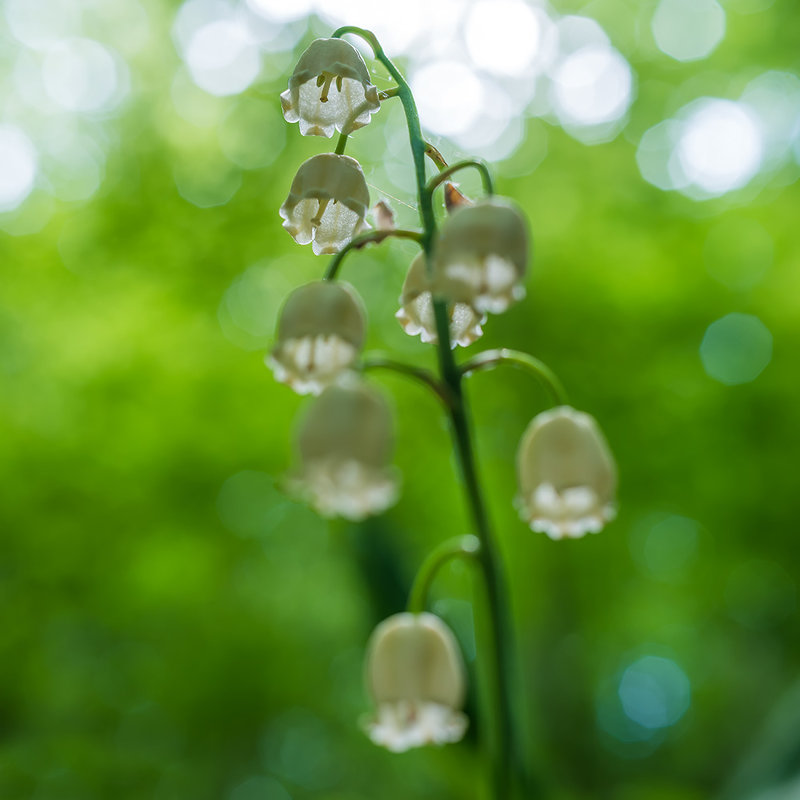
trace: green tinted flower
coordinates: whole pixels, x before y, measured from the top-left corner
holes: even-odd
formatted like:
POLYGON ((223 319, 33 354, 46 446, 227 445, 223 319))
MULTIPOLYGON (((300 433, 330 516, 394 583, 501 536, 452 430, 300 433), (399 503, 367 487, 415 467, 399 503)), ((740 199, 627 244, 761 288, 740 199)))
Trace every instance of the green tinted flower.
POLYGON ((567 406, 562 406, 542 413, 533 419, 521 439, 517 456, 519 491, 517 503, 521 515, 534 531, 543 532, 553 539, 581 537, 588 532, 597 533, 615 516, 616 468, 607 444, 593 417, 567 406))
POLYGON ((529 240, 526 222, 518 208, 509 201, 491 197, 475 204, 458 207, 443 223, 435 246, 433 287, 435 292, 451 302, 468 304, 479 312, 499 313, 505 311, 511 303, 522 298, 525 293, 523 282, 526 273, 529 254, 529 240))
POLYGON ((353 365, 363 345, 366 327, 366 318, 362 303, 353 290, 344 284, 331 281, 318 281, 299 287, 289 296, 280 314, 276 344, 268 360, 277 380, 287 384, 300 394, 317 394, 353 365))
POLYGON ((368 734, 375 743, 395 752, 432 744, 438 745, 459 741, 467 728, 467 719, 461 711, 465 693, 465 671, 458 645, 451 631, 439 617, 428 613, 399 613, 385 620, 376 627, 368 645, 365 673, 367 690, 375 706, 375 714, 365 725, 368 734))

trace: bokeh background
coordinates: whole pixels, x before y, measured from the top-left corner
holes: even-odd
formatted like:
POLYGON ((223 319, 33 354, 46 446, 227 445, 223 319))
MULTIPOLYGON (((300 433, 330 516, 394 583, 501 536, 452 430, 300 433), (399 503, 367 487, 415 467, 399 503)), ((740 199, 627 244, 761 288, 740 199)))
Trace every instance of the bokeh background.
MULTIPOLYGON (((277 212, 300 161, 333 146, 282 122, 278 97, 303 46, 344 23, 373 28, 409 74, 429 136, 449 160, 476 154, 494 163, 500 191, 523 205, 537 249, 525 301, 487 324, 485 337, 469 351, 502 345, 528 350, 553 366, 577 405, 597 416, 615 451, 621 475, 620 515, 601 535, 557 544, 530 532, 515 515, 513 454, 525 425, 548 401, 534 379, 512 370, 474 376, 470 388, 482 475, 509 574, 525 689, 517 702, 531 729, 530 757, 551 798, 643 800, 800 797, 800 644, 797 609, 800 297, 800 31, 795 0, 598 0, 547 4, 523 0, 185 0, 4 0, 0 15, 0 796, 6 800, 269 800, 475 797, 482 778, 475 690, 470 694, 471 733, 462 744, 395 756, 371 746, 357 724, 369 707, 361 685, 363 649, 372 626, 401 607, 416 568, 431 545, 469 529, 437 401, 400 377, 370 376, 393 400, 397 429, 396 463, 405 475, 403 499, 384 516, 361 525, 324 521, 280 492, 280 478, 293 464, 292 430, 307 401, 274 382, 264 364, 281 301, 292 288, 321 275, 325 263, 285 235, 277 212)), ((343 271, 370 308, 369 348, 432 365, 430 349, 404 335, 392 315, 413 247, 400 241, 351 256, 343 271)), ((410 159, 400 106, 391 100, 348 145, 365 169, 374 200, 387 199, 402 225, 416 224, 410 159)), ((433 607, 453 626, 475 671, 471 575, 455 564, 437 582, 433 607)), ((461 189, 478 194, 474 175, 464 174, 461 189)), ((391 85, 381 68, 371 69, 380 89, 391 85)))

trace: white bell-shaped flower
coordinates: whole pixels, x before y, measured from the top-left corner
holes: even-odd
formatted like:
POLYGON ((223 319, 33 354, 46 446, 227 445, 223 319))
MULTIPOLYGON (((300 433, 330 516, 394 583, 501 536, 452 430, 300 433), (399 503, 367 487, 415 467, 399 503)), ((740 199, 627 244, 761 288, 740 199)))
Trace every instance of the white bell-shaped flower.
POLYGON ((371 117, 380 107, 377 88, 371 83, 366 65, 357 50, 347 42, 337 38, 314 40, 301 56, 289 81, 289 88, 280 96, 285 119, 290 123, 299 122, 300 134, 332 137, 335 130, 347 134, 369 123, 371 117))
POLYGON ((358 520, 383 511, 395 502, 398 492, 397 472, 389 465, 393 444, 392 416, 388 406, 381 395, 353 376, 326 388, 312 404, 301 424, 297 441, 301 466, 299 472, 290 482, 290 486, 306 499, 324 516, 337 516, 358 520))
POLYGON ((475 204, 458 207, 444 222, 435 246, 433 287, 435 292, 451 302, 468 304, 479 312, 500 313, 506 310, 511 303, 524 297, 525 291, 523 283, 529 255, 529 239, 527 225, 521 212, 509 201, 491 197, 475 204))
POLYGON ((615 515, 615 500, 617 479, 614 461, 607 444, 593 417, 568 406, 561 406, 542 413, 534 418, 522 437, 517 454, 519 490, 517 505, 521 515, 534 531, 543 532, 553 539, 578 538, 589 532, 597 534, 615 515))
POLYGON ((411 748, 434 744, 439 745, 459 741, 464 735, 468 722, 461 710, 465 693, 465 670, 458 645, 451 631, 439 617, 428 613, 400 613, 386 619, 375 628, 368 645, 365 674, 367 689, 375 707, 374 716, 365 723, 366 730, 373 742, 395 752, 402 752, 411 748))
POLYGON ((284 220, 283 226, 300 245, 312 244, 313 252, 318 255, 336 253, 358 234, 369 227, 364 218, 370 203, 369 192, 362 169, 357 161, 349 156, 328 153, 315 156, 302 163, 293 181, 289 195, 279 211, 284 220))
MULTIPOLYGON (((412 262, 404 282, 400 298, 401 307, 395 315, 404 331, 411 336, 419 335, 422 342, 433 343, 438 341, 430 283, 425 265, 424 255, 420 254, 412 262)), ((467 346, 477 340, 483 333, 481 325, 486 321, 486 315, 480 313, 467 303, 456 302, 449 305, 450 333, 452 346, 467 346)))
POLYGON ((277 380, 287 384, 299 394, 317 394, 353 365, 363 345, 366 327, 366 317, 362 302, 349 286, 332 281, 316 281, 297 288, 289 295, 280 314, 276 344, 267 360, 277 380))

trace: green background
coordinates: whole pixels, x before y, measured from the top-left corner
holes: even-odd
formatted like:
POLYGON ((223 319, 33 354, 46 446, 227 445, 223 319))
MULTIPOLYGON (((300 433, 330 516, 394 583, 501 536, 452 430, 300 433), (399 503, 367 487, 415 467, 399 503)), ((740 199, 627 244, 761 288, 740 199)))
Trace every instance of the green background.
MULTIPOLYGON (((401 501, 382 517, 360 524, 322 521, 276 486, 293 461, 292 430, 307 401, 274 382, 264 363, 280 303, 292 288, 321 275, 326 263, 285 235, 277 212, 299 163, 330 143, 302 137, 280 117, 278 104, 293 58, 268 55, 265 76, 242 96, 196 99, 211 124, 193 125, 174 112, 169 89, 180 60, 168 36, 176 4, 151 2, 149 46, 131 62, 131 96, 114 120, 103 183, 86 202, 53 201, 39 189, 20 211, 0 216, 0 670, 0 798, 41 800, 250 800, 473 797, 483 775, 474 690, 469 697, 470 734, 458 745, 395 756, 372 746, 358 726, 369 705, 361 685, 364 645, 374 624, 402 607, 415 570, 431 545, 469 530, 443 417, 423 388, 382 372, 369 378, 392 398, 397 430, 396 463, 405 476, 401 501), (203 188, 242 181, 226 203, 202 209, 182 198, 175 179, 203 188), (242 148, 269 145, 264 167, 241 171, 220 154, 220 135, 242 148), (39 225, 36 214, 50 203, 53 213, 39 225)), ((512 370, 475 375, 469 386, 481 473, 509 577, 527 695, 518 699, 532 731, 531 761, 554 797, 647 800, 757 795, 761 787, 791 782, 800 761, 797 606, 799 292, 797 165, 744 190, 700 203, 645 183, 634 161, 637 136, 674 110, 675 93, 691 78, 696 96, 713 92, 721 73, 740 86, 759 71, 798 69, 797 6, 783 0, 754 15, 730 13, 725 41, 709 60, 684 65, 631 46, 635 3, 606 1, 557 7, 597 17, 638 74, 638 94, 625 135, 588 147, 547 122, 531 118, 518 153, 498 165, 498 190, 524 207, 536 242, 527 299, 487 324, 485 337, 468 352, 504 345, 532 352, 559 373, 575 405, 597 417, 615 453, 620 473, 620 516, 599 535, 557 544, 528 530, 513 510, 515 446, 529 420, 548 403, 534 379, 512 370), (731 311, 756 315, 773 333, 773 360, 751 383, 729 387, 707 376, 698 351, 708 325, 731 311), (691 685, 691 705, 674 725, 651 731, 623 719, 616 688, 625 669, 643 655, 676 663, 691 685), (734 230, 767 230, 775 255, 762 280, 747 290, 732 290, 709 275, 706 241, 721 221, 734 230)), ((350 257, 343 271, 370 309, 369 348, 432 366, 431 349, 404 336, 392 316, 413 245, 397 241, 350 257)), ((433 608, 455 628, 474 675, 470 572, 456 564, 437 581, 433 608)), ((348 150, 370 175, 386 144, 382 128, 402 121, 388 109, 355 136, 348 150)), ((464 155, 446 139, 434 139, 447 158, 464 155)), ((302 42, 326 32, 317 21, 302 42)), ((477 194, 471 175, 461 188, 477 194)))

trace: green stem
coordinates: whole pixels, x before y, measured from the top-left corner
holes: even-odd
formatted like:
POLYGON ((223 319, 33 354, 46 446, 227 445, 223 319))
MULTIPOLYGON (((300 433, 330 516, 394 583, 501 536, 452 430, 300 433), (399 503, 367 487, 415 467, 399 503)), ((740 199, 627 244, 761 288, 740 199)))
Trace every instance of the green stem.
POLYGON ((428 183, 425 190, 432 194, 438 186, 457 172, 466 168, 475 168, 480 174, 483 186, 487 195, 491 196, 494 192, 493 180, 490 172, 487 166, 484 162, 477 159, 468 159, 456 163, 442 170, 439 174, 434 176, 428 183))
POLYGON ((340 133, 334 153, 340 155, 344 154, 348 138, 348 134, 340 133))
POLYGON ((438 397, 446 407, 450 406, 451 401, 448 389, 428 370, 379 356, 368 356, 361 363, 361 370, 380 369, 390 370, 414 379, 428 386, 438 397))
POLYGON ((478 371, 491 369, 502 364, 507 364, 524 369, 534 375, 544 383, 552 397, 555 405, 568 405, 567 393, 561 382, 553 371, 543 362, 527 353, 505 348, 500 349, 485 351, 476 355, 460 367, 462 375, 466 377, 478 371))
POLYGON ((344 258, 351 252, 364 247, 369 244, 378 244, 389 238, 403 238, 413 240, 421 244, 424 235, 419 232, 401 229, 377 229, 361 235, 353 239, 333 256, 324 275, 324 280, 335 280, 344 258))
POLYGON ((446 541, 433 550, 426 558, 418 571, 411 589, 407 606, 407 611, 417 614, 424 612, 430 587, 438 571, 450 560, 459 557, 468 559, 477 558, 480 551, 480 540, 471 534, 446 541))
MULTIPOLYGON (((516 792, 525 770, 518 751, 521 741, 521 731, 514 723, 514 703, 512 697, 515 674, 512 668, 512 632, 504 575, 486 510, 473 452, 467 407, 462 388, 462 374, 455 362, 452 352, 447 305, 443 299, 435 299, 434 309, 438 338, 437 350, 441 380, 451 393, 450 424, 472 522, 481 546, 479 558, 484 580, 490 625, 485 633, 487 639, 480 651, 491 654, 492 662, 488 670, 491 696, 493 739, 489 748, 492 760, 492 783, 494 800, 509 800, 516 792)), ((410 88, 402 75, 384 52, 373 33, 347 25, 333 33, 333 38, 348 33, 359 35, 369 43, 376 57, 385 67, 397 84, 398 93, 405 111, 418 191, 420 217, 424 233, 421 240, 429 273, 432 269, 436 224, 432 200, 432 191, 427 188, 425 167, 426 143, 422 136, 417 108, 410 88)), ((534 795, 526 789, 526 800, 533 800, 534 795)))

